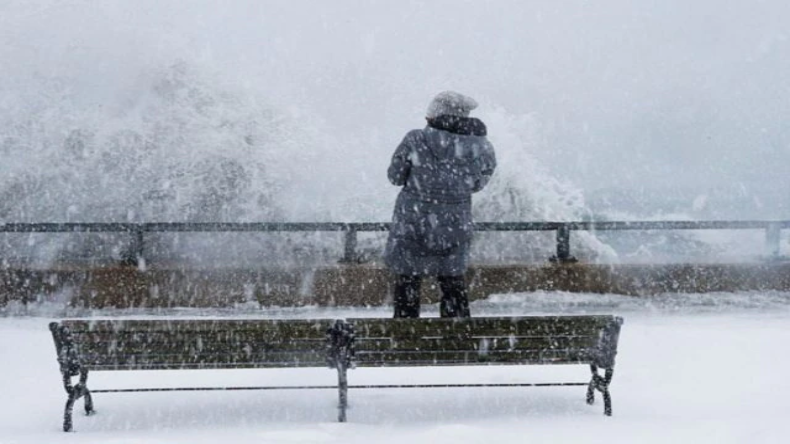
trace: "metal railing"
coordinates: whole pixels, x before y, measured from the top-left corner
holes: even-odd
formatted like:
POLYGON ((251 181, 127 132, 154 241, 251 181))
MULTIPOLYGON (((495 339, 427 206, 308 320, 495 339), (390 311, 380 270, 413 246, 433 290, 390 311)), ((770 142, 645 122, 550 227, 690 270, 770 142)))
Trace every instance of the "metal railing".
MULTIPOLYGON (((379 232, 388 231, 390 223, 363 222, 359 223, 325 222, 286 222, 218 223, 164 222, 134 223, 0 223, 0 232, 13 233, 129 233, 132 237, 129 262, 137 263, 145 256, 145 233, 168 232, 344 232, 344 251, 342 261, 350 263, 357 262, 357 233, 362 232, 379 232)), ((556 231, 556 254, 551 260, 562 263, 575 261, 570 250, 570 235, 572 231, 663 230, 733 230, 756 229, 765 230, 766 250, 769 256, 779 257, 781 229, 790 228, 790 220, 770 221, 754 221, 744 220, 730 221, 717 220, 713 221, 590 221, 542 222, 481 222, 474 224, 475 231, 489 232, 504 231, 556 231)))

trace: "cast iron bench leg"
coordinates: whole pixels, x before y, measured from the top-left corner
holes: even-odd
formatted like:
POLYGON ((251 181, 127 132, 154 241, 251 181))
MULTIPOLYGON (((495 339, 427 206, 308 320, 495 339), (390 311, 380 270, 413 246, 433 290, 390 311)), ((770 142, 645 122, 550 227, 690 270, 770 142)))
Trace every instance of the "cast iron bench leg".
POLYGON ((353 366, 354 347, 355 335, 353 326, 341 320, 337 320, 334 325, 327 330, 328 349, 327 358, 330 368, 336 368, 338 373, 338 391, 339 396, 338 413, 338 422, 346 422, 347 416, 346 416, 348 393, 347 371, 349 367, 353 366))
POLYGON ((71 377, 66 373, 63 374, 64 387, 68 395, 68 398, 65 405, 63 429, 66 432, 72 431, 73 425, 72 415, 74 403, 79 399, 85 397, 85 409, 86 415, 92 415, 94 412, 92 398, 87 385, 88 370, 81 369, 79 382, 73 387, 71 383, 71 377))
POLYGON ((338 408, 338 422, 346 422, 347 396, 348 389, 347 376, 347 372, 344 364, 341 359, 337 366, 338 374, 339 403, 338 408))
POLYGON ((592 378, 588 386, 586 399, 587 403, 591 405, 594 403, 595 397, 594 391, 597 390, 602 393, 604 404, 604 414, 607 416, 612 416, 611 396, 609 392, 608 387, 613 377, 613 369, 609 368, 605 369, 605 373, 603 377, 598 373, 598 367, 593 364, 591 366, 592 378))

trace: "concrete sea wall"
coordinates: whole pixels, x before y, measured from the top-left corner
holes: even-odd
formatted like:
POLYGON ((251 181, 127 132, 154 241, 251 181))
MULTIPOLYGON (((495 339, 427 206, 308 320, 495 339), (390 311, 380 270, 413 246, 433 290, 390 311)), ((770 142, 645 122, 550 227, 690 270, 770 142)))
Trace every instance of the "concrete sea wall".
MULTIPOLYGON (((94 308, 169 307, 230 307, 236 304, 258 303, 262 305, 294 306, 307 305, 336 306, 386 305, 391 299, 391 277, 385 268, 366 265, 338 265, 305 270, 245 269, 220 269, 204 270, 173 268, 141 270, 135 267, 100 267, 85 269, 42 269, 10 268, 0 269, 0 308, 14 301, 28 304, 44 301, 59 301, 75 307, 94 308)), ((494 294, 543 290, 646 296, 663 293, 690 293, 775 290, 790 291, 790 263, 779 262, 740 264, 579 264, 481 265, 471 267, 467 276, 472 301, 494 294)), ((428 303, 437 301, 439 293, 434 282, 428 279, 423 288, 423 300, 428 303)))

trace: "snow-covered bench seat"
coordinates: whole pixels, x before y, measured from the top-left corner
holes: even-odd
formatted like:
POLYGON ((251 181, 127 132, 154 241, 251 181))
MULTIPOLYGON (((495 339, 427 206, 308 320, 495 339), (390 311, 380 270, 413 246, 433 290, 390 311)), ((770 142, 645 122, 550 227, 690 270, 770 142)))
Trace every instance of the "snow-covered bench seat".
POLYGON ((179 319, 157 320, 66 320, 50 324, 67 395, 63 427, 64 431, 72 430, 72 409, 76 400, 84 396, 86 414, 93 413, 92 393, 180 390, 187 388, 161 389, 121 389, 89 390, 87 386, 88 373, 92 371, 129 370, 276 368, 301 367, 328 367, 337 369, 338 386, 307 385, 282 387, 220 387, 215 390, 292 388, 309 389, 337 389, 339 397, 338 421, 345 422, 349 388, 434 387, 478 387, 576 385, 587 385, 587 403, 593 403, 595 389, 603 393, 605 415, 611 415, 611 402, 608 387, 612 377, 622 319, 614 316, 552 316, 548 317, 489 317, 458 319, 427 318, 415 319, 383 319, 365 318, 341 320, 276 320, 260 319, 208 320, 179 319), (348 385, 347 369, 358 367, 494 365, 493 364, 527 365, 534 364, 589 364, 593 375, 590 382, 538 384, 446 384, 348 385), (77 375, 80 381, 74 385, 71 378, 77 375))

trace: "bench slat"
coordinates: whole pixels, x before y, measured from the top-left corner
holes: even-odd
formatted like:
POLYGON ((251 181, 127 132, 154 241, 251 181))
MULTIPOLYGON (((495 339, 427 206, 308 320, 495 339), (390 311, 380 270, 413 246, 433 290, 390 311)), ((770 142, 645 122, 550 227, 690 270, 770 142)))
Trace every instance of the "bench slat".
POLYGON ((218 349, 198 351, 191 349, 152 350, 147 352, 127 353, 120 351, 109 353, 104 350, 89 349, 81 351, 80 358, 80 363, 85 366, 89 366, 106 361, 144 361, 154 359, 165 360, 176 363, 185 360, 194 360, 202 357, 217 356, 226 356, 227 362, 240 362, 252 359, 263 359, 267 357, 288 356, 320 356, 322 360, 326 361, 326 352, 322 349, 317 348, 313 350, 293 351, 281 351, 253 350, 249 353, 245 351, 241 352, 218 349))
POLYGON ((415 366, 451 365, 512 364, 570 364, 589 363, 594 355, 595 349, 558 349, 556 350, 526 350, 500 351, 484 353, 456 351, 424 351, 396 352, 367 352, 357 353, 355 360, 356 365, 360 367, 415 366))
POLYGON ((506 351, 516 349, 556 349, 579 348, 593 348, 598 344, 599 336, 508 336, 502 337, 489 336, 485 337, 455 338, 411 338, 407 339, 371 338, 357 337, 355 343, 355 349, 358 353, 362 351, 409 351, 432 350, 465 351, 506 351))
POLYGON ((482 336, 486 335, 497 336, 515 335, 520 336, 570 336, 577 335, 584 336, 597 335, 603 327, 613 322, 614 316, 548 316, 546 317, 512 318, 468 318, 461 321, 452 319, 440 318, 400 319, 374 319, 360 318, 347 320, 354 326, 358 337, 426 337, 439 336, 444 338, 451 337, 482 336))
POLYGON ((116 334, 126 333, 161 332, 170 334, 180 332, 188 333, 207 332, 217 333, 224 332, 254 332, 266 336, 285 338, 323 338, 326 331, 335 321, 327 319, 315 320, 269 320, 252 319, 248 320, 98 320, 94 321, 82 320, 65 320, 60 323, 73 333, 86 332, 106 332, 116 334))
POLYGON ((289 351, 312 350, 325 348, 326 341, 324 337, 319 338, 303 339, 259 337, 255 335, 239 334, 224 334, 217 336, 206 332, 192 333, 180 333, 168 334, 164 332, 115 335, 105 333, 85 332, 72 335, 81 353, 98 352, 102 351, 109 354, 137 354, 158 351, 168 352, 177 351, 224 351, 232 353, 238 353, 258 351, 289 351))
POLYGON ((199 367, 205 364, 221 365, 227 368, 258 367, 273 367, 282 366, 293 367, 326 366, 326 354, 318 349, 299 352, 293 351, 278 352, 256 351, 249 353, 235 353, 222 350, 195 352, 191 350, 177 350, 169 352, 155 351, 134 354, 122 353, 109 354, 102 351, 82 351, 80 357, 82 365, 91 370, 101 370, 120 366, 134 368, 184 368, 199 367))
POLYGON ((326 366, 326 361, 323 355, 321 361, 298 360, 300 361, 286 360, 278 361, 273 359, 257 362, 241 361, 243 362, 228 362, 219 360, 214 362, 210 361, 204 362, 114 362, 104 362, 100 364, 94 364, 86 367, 92 371, 138 370, 179 370, 202 369, 245 369, 268 368, 288 368, 311 367, 319 367, 326 366))

